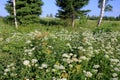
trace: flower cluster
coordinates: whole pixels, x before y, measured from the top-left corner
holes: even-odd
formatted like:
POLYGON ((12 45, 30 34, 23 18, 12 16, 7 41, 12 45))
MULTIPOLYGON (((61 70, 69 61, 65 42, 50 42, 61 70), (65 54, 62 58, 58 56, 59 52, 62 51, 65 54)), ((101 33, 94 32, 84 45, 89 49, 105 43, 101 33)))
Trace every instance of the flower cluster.
MULTIPOLYGON (((78 32, 70 32, 66 30, 62 30, 58 32, 50 32, 52 33, 46 32, 41 32, 36 30, 36 31, 29 33, 25 34, 19 33, 14 33, 12 37, 6 38, 5 42, 5 45, 3 45, 3 53, 5 50, 8 54, 9 52, 13 58, 9 61, 11 61, 15 62, 9 65, 4 64, 7 67, 3 67, 0 69, 4 70, 1 72, 5 75, 3 76, 0 71, 0 76, 2 76, 0 79, 13 79, 13 77, 17 80, 19 78, 27 80, 75 80, 79 79, 80 80, 85 80, 89 79, 94 80, 104 80, 102 79, 111 80, 119 80, 120 78, 120 50, 120 32, 111 32, 107 33, 107 32, 93 34, 93 32, 89 31, 82 32, 82 34, 78 32)), ((3 41, 2 38, 0 41, 3 41)))

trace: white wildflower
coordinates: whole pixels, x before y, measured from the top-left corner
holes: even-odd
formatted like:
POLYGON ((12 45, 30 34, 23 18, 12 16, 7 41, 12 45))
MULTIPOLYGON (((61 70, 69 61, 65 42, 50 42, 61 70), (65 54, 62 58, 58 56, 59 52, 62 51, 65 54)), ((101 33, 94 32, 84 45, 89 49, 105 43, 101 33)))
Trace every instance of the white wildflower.
POLYGON ((12 73, 11 72, 11 76, 16 76, 18 74, 12 73))
POLYGON ((61 56, 64 57, 68 58, 71 57, 67 54, 65 53, 61 56))
POLYGON ((61 66, 60 64, 59 69, 65 69, 65 68, 62 64, 61 66))
POLYGON ((28 60, 24 60, 23 63, 23 65, 28 66, 30 65, 30 61, 28 60))
POLYGON ((29 80, 31 79, 25 78, 25 80, 29 80))
POLYGON ((38 67, 38 69, 43 69, 43 67, 38 67))
POLYGON ((68 54, 71 56, 73 56, 73 53, 68 54))
POLYGON ((55 72, 57 70, 53 69, 52 68, 52 72, 55 72))
POLYGON ((37 64, 33 65, 36 67, 39 65, 37 64))
POLYGON ((76 58, 77 56, 78 55, 74 54, 73 57, 76 58))
POLYGON ((30 44, 31 42, 32 41, 28 40, 27 39, 26 44, 30 44))
POLYGON ((87 50, 84 49, 81 51, 85 52, 87 50))
POLYGON ((32 64, 34 64, 38 62, 38 60, 36 59, 32 59, 32 64))
POLYGON ((105 58, 109 58, 109 55, 104 55, 105 58))
POLYGON ((93 47, 91 46, 87 48, 90 50, 93 50, 93 47))
POLYGON ((32 49, 25 49, 24 51, 25 53, 32 52, 32 49))
POLYGON ((110 80, 118 80, 118 76, 117 78, 113 78, 110 80))
POLYGON ((119 75, 117 73, 113 73, 112 75, 113 77, 117 77, 119 75))
POLYGON ((67 60, 66 58, 66 62, 69 64, 73 62, 73 60, 68 58, 67 60))
POLYGON ((15 67, 13 65, 12 70, 15 70, 15 67))
POLYGON ((44 63, 40 66, 43 68, 47 68, 49 66, 45 63, 44 63))
POLYGON ((8 69, 10 66, 11 65, 7 65, 8 69))
POLYGON ((11 65, 7 65, 8 68, 13 66, 15 64, 13 63, 9 64, 11 65))
POLYGON ((28 52, 29 57, 31 54, 32 56, 32 52, 28 52))
POLYGON ((83 50, 83 47, 81 46, 77 48, 80 50, 83 50))
POLYGON ((66 68, 62 65, 56 65, 55 63, 54 68, 58 69, 62 69, 61 70, 66 68))
POLYGON ((5 72, 9 72, 11 70, 8 68, 3 71, 5 72))
POLYGON ((92 69, 92 72, 96 74, 98 71, 97 69, 92 69))
POLYGON ((100 67, 100 65, 94 65, 94 66, 92 67, 96 69, 100 67))
POLYGON ((115 66, 114 70, 120 72, 120 69, 116 67, 115 66))
POLYGON ((67 42, 66 46, 68 46, 71 50, 72 51, 73 51, 72 47, 69 42, 68 44, 67 42))
POLYGON ((56 79, 59 80, 68 80, 66 78, 62 78, 60 79, 56 79))
POLYGON ((11 62, 10 67, 14 66, 14 63, 12 63, 11 62))
POLYGON ((75 62, 76 62, 80 61, 76 58, 73 58, 71 59, 75 62))
POLYGON ((88 70, 85 74, 86 77, 92 77, 92 73, 89 71, 88 70))
POLYGON ((0 38, 0 41, 3 41, 3 38, 0 38))
POLYGON ((81 63, 83 61, 79 59, 78 62, 81 63))
POLYGON ((70 66, 68 67, 73 68, 73 65, 71 64, 68 65, 70 66))
POLYGON ((5 75, 7 75, 6 71, 4 74, 5 75))
POLYGON ((119 67, 120 67, 120 62, 116 65, 119 67))
POLYGON ((46 72, 50 72, 50 70, 48 69, 46 69, 46 72))
POLYGON ((55 63, 54 68, 59 69, 59 65, 56 65, 55 63))
POLYGON ((86 56, 81 56, 80 59, 82 60, 86 60, 87 59, 86 56))
POLYGON ((113 63, 118 63, 119 61, 119 59, 111 59, 109 60, 113 63))

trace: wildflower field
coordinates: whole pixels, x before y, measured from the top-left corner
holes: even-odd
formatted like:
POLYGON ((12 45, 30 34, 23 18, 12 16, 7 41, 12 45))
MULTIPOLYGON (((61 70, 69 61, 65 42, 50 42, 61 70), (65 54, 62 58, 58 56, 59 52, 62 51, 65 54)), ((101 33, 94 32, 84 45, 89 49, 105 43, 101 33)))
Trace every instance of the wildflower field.
POLYGON ((120 32, 118 31, 108 31, 110 32, 98 31, 94 32, 89 30, 84 30, 86 31, 80 32, 70 31, 65 29, 61 29, 63 30, 50 32, 48 31, 44 31, 36 30, 26 33, 17 32, 13 31, 10 35, 5 37, 4 33, 0 33, 1 34, 0 39, 0 80, 120 80, 120 32))

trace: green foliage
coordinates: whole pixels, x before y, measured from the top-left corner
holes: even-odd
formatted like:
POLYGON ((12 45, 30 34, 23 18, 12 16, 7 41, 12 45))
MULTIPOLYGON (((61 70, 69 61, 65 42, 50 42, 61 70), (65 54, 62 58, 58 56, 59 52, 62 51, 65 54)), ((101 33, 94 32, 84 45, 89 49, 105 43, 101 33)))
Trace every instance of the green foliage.
POLYGON ((79 20, 79 24, 82 26, 86 25, 87 23, 87 17, 83 15, 82 15, 79 20))
POLYGON ((60 10, 58 10, 58 14, 57 12, 56 16, 62 19, 67 20, 67 23, 71 25, 72 22, 73 24, 74 19, 79 18, 81 14, 82 15, 83 15, 87 13, 89 11, 87 10, 81 10, 81 8, 82 8, 86 5, 88 4, 89 0, 56 0, 56 4, 59 8, 60 6, 60 10))
POLYGON ((93 32, 94 34, 99 33, 107 32, 111 32, 113 30, 109 27, 99 27, 101 28, 96 28, 93 32))
MULTIPOLYGON (((105 9, 105 11, 112 11, 112 7, 113 8, 109 3, 109 1, 114 1, 112 0, 106 0, 105 9)), ((100 8, 102 7, 102 4, 103 0, 98 0, 98 5, 99 3, 98 8, 100 8)))
POLYGON ((82 23, 86 22, 84 25, 83 24, 79 24, 79 20, 75 20, 77 21, 79 25, 78 26, 74 32, 73 28, 63 27, 62 24, 58 24, 62 20, 44 19, 42 20, 46 22, 46 24, 45 25, 36 24, 32 25, 27 25, 27 27, 22 27, 24 26, 19 27, 17 31, 14 27, 12 27, 7 25, 3 23, 1 19, 0 24, 1 25, 0 30, 0 80, 28 80, 26 79, 35 80, 53 80, 53 79, 57 80, 61 79, 74 80, 101 80, 105 79, 107 80, 117 78, 115 79, 120 78, 119 68, 120 64, 120 56, 119 58, 120 53, 119 48, 120 50, 120 26, 119 28, 120 22, 118 21, 104 21, 102 25, 98 29, 104 31, 99 32, 96 28, 95 30, 96 21, 88 20, 87 23, 86 18, 84 22, 84 16, 83 18, 83 22, 80 23, 82 23), (55 20, 57 24, 54 24, 55 20), (48 23, 49 21, 49 25, 47 25, 47 21, 48 23), (49 26, 49 30, 47 29, 49 26), (58 31, 58 27, 60 27, 59 29, 58 31), (107 30, 110 29, 110 31, 107 30), (53 20, 53 25, 52 23, 53 20))
POLYGON ((120 55, 119 51, 120 45, 119 46, 120 40, 120 32, 108 32, 110 33, 105 32, 93 34, 93 32, 87 30, 83 32, 79 32, 69 31, 63 29, 60 31, 47 32, 45 31, 34 31, 26 33, 22 33, 16 32, 12 33, 12 35, 8 37, 4 40, 0 41, 0 54, 2 57, 0 55, 0 75, 0 79, 3 80, 11 79, 12 80, 22 80, 26 79, 41 80, 51 80, 55 79, 76 80, 101 80, 105 79, 107 80, 115 78, 120 78, 119 68, 120 64, 119 62, 120 58, 119 55, 120 55))
POLYGON ((62 21, 61 20, 57 18, 52 18, 49 17, 45 18, 41 18, 40 20, 40 24, 50 27, 51 26, 55 26, 64 25, 62 21))
MULTIPOLYGON (((120 19, 120 15, 116 17, 112 16, 105 16, 104 15, 103 20, 115 21, 119 21, 120 19)), ((99 16, 93 16, 95 15, 91 16, 88 16, 88 19, 91 20, 98 20, 99 18, 99 16)))
MULTIPOLYGON (((44 3, 40 0, 16 0, 16 8, 17 20, 20 25, 22 25, 20 24, 25 25, 30 24, 39 23, 40 19, 39 20, 39 16, 42 12, 41 7, 43 4, 44 3)), ((6 5, 6 9, 10 15, 6 17, 5 21, 6 21, 11 24, 14 24, 14 20, 13 9, 13 2, 10 0, 8 0, 8 3, 6 5)))

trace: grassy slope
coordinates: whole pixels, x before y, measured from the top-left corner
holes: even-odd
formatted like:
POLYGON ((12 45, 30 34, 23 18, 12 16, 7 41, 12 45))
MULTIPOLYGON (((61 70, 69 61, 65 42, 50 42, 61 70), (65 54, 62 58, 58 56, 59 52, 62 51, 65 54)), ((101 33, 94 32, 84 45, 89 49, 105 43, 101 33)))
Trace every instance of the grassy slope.
MULTIPOLYGON (((44 24, 39 24, 29 25, 25 27, 20 26, 18 30, 15 29, 15 28, 8 25, 4 23, 3 22, 1 18, 0 21, 0 34, 3 33, 1 34, 7 33, 8 34, 12 32, 16 32, 16 31, 24 33, 25 32, 30 32, 36 30, 44 31, 49 30, 49 31, 60 30, 64 28, 71 31, 75 30, 76 31, 83 31, 87 29, 92 30, 92 31, 96 29, 97 21, 95 20, 89 20, 83 24, 79 24, 79 21, 76 21, 76 26, 74 30, 73 28, 64 26, 64 27, 61 25, 58 24, 61 22, 59 19, 42 19, 42 23, 44 24)), ((114 31, 120 31, 120 21, 103 21, 100 27, 98 28, 109 28, 114 31)))
MULTIPOLYGON (((10 26, 4 23, 3 22, 1 18, 0 21, 0 39, 1 37, 6 38, 12 35, 11 33, 17 32, 24 33, 24 34, 28 33, 32 31, 38 30, 39 31, 43 31, 41 32, 47 31, 51 32, 58 31, 64 28, 65 29, 69 30, 70 31, 75 31, 76 33, 76 31, 80 32, 78 31, 82 32, 86 30, 90 30, 92 31, 96 29, 96 25, 97 21, 94 21, 88 20, 87 23, 83 24, 85 25, 81 25, 77 24, 77 28, 76 26, 75 29, 74 29, 70 27, 64 27, 60 25, 51 25, 49 26, 37 24, 35 25, 31 25, 24 27, 20 26, 22 27, 18 27, 20 28, 16 30, 13 26, 10 26)), ((103 22, 100 28, 109 28, 114 31, 120 31, 120 21, 103 21, 103 22)), ((13 57, 13 56, 9 54, 3 53, 0 51, 0 63, 2 63, 3 59, 7 65, 7 61, 9 58, 9 60, 11 59, 12 61, 13 57)))

